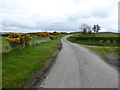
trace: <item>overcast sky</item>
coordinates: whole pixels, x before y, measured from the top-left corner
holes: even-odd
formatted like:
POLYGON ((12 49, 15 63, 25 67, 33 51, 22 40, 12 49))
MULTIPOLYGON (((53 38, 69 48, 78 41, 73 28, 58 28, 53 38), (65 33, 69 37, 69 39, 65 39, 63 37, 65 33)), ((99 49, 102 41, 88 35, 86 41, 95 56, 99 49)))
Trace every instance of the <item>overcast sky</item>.
POLYGON ((81 24, 84 23, 85 23, 92 26, 95 24, 99 24, 102 28, 101 27, 102 30, 100 31, 118 32, 118 1, 120 0, 0 0, 0 22, 1 22, 0 26, 2 31, 4 32, 8 31, 21 32, 48 31, 69 31, 67 32, 74 31, 78 31, 81 24))

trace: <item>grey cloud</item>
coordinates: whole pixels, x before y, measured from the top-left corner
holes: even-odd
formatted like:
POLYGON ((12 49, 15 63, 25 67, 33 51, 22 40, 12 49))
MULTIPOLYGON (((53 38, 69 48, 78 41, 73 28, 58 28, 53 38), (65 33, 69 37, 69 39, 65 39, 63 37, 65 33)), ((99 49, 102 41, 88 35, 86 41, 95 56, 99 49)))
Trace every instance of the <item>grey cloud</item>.
MULTIPOLYGON (((80 28, 79 27, 82 23, 86 23, 91 25, 95 24, 99 23, 97 24, 104 25, 101 27, 106 27, 107 24, 112 25, 113 23, 111 19, 111 22, 107 22, 109 21, 105 18, 109 17, 109 14, 112 13, 111 10, 113 7, 106 8, 102 8, 102 4, 101 7, 96 7, 96 6, 89 9, 89 10, 78 12, 71 14, 67 14, 66 18, 60 19, 62 18, 57 18, 51 17, 53 18, 49 17, 50 18, 46 17, 42 18, 43 17, 39 14, 37 14, 37 13, 32 16, 32 15, 29 17, 24 16, 24 14, 22 15, 17 12, 15 8, 17 6, 13 6, 16 4, 5 4, 5 2, 2 4, 0 4, 0 12, 4 12, 6 15, 5 19, 4 20, 3 22, 2 20, 3 30, 9 31, 10 30, 28 31, 41 30, 49 31, 50 30, 67 31, 76 31, 80 28), (22 16, 17 16, 17 15, 21 15, 22 16), (105 21, 106 19, 106 23, 105 21), (102 21, 99 21, 100 20, 102 21)), ((78 4, 85 1, 81 0, 74 0, 76 4, 78 4)), ((107 29, 112 30, 114 29, 109 29, 109 28, 107 29)), ((23 10, 22 9, 22 8, 19 9, 23 10)), ((87 1, 89 0, 84 0, 87 1)), ((22 11, 19 12, 21 13, 22 11)), ((17 3, 16 5, 18 5, 17 3)), ((24 9, 23 11, 24 12, 24 9)))
POLYGON ((97 7, 93 9, 92 12, 93 17, 104 18, 109 17, 110 7, 109 9, 107 8, 108 9, 98 8, 97 7))
POLYGON ((83 11, 66 16, 68 17, 66 18, 70 21, 76 22, 74 21, 80 21, 82 19, 88 19, 93 17, 100 18, 106 18, 110 16, 109 14, 110 10, 111 9, 106 8, 108 9, 105 9, 101 8, 96 7, 92 8, 92 9, 87 11, 83 11))
POLYGON ((67 19, 70 21, 77 21, 81 20, 82 17, 82 19, 86 19, 90 18, 90 15, 83 13, 80 12, 75 14, 70 15, 69 14, 67 19))
POLYGON ((2 25, 4 28, 9 27, 17 27, 23 29, 33 29, 35 27, 31 27, 31 26, 18 23, 14 22, 4 22, 6 21, 2 22, 2 25))

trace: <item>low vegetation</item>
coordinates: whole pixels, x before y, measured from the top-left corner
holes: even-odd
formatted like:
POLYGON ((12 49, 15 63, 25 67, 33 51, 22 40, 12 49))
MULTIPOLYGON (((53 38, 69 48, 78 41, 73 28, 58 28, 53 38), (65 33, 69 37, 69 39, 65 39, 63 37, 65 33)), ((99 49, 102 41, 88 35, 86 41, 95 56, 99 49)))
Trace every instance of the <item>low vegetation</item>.
POLYGON ((88 35, 75 35, 68 38, 69 41, 81 44, 93 45, 102 46, 118 46, 120 42, 120 40, 119 42, 120 37, 118 37, 118 34, 114 34, 110 35, 111 34, 104 34, 106 35, 102 34, 92 34, 88 35))
MULTIPOLYGON (((60 44, 60 39, 65 35, 57 35, 54 39, 47 42, 35 44, 33 45, 27 46, 23 48, 17 47, 10 51, 6 53, 3 53, 2 56, 2 64, 3 62, 2 71, 3 75, 2 80, 3 88, 18 88, 22 87, 22 86, 26 80, 32 77, 32 75, 39 70, 43 69, 46 64, 47 64, 48 60, 50 60, 53 56, 53 55, 59 46, 60 44)), ((36 39, 38 39, 37 37, 36 39)))
POLYGON ((46 42, 56 37, 62 33, 55 32, 51 33, 45 32, 37 32, 35 33, 8 33, 10 34, 6 33, 8 34, 3 34, 1 38, 0 36, 0 40, 2 40, 0 43, 1 46, 0 51, 1 53, 5 53, 16 47, 24 47, 28 45, 32 45, 38 43, 46 42))
POLYGON ((9 45, 13 48, 18 47, 18 46, 23 48, 24 47, 28 46, 29 45, 30 45, 29 41, 32 40, 32 36, 31 38, 30 35, 26 33, 20 34, 22 33, 10 33, 8 37, 6 39, 9 43, 9 45))
POLYGON ((120 66, 118 62, 120 61, 118 60, 120 55, 120 48, 118 47, 120 42, 119 40, 120 40, 119 34, 100 34, 96 33, 98 34, 92 34, 80 35, 82 34, 72 36, 68 38, 69 41, 83 45, 93 51, 101 56, 105 61, 106 62, 110 64, 111 65, 115 65, 113 66, 118 67, 120 66))
POLYGON ((6 37, 0 37, 1 41, 0 44, 3 44, 1 45, 5 44, 9 44, 9 43, 6 39, 6 37))

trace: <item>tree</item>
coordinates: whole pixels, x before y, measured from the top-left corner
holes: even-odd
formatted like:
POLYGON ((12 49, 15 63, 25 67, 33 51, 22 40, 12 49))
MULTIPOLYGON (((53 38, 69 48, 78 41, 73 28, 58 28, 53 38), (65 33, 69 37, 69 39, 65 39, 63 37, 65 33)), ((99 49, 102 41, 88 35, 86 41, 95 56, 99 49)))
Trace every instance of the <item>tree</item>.
POLYGON ((96 25, 94 25, 92 29, 94 32, 95 34, 96 32, 96 25))
POLYGON ((97 31, 96 32, 97 34, 100 29, 101 31, 100 27, 101 28, 97 23, 96 28, 97 31))
POLYGON ((102 30, 99 28, 101 28, 98 24, 96 25, 94 25, 92 29, 94 32, 94 33, 98 33, 100 31, 98 30, 102 30))
POLYGON ((80 25, 82 32, 83 36, 84 35, 88 33, 89 31, 91 34, 91 26, 90 26, 86 24, 81 24, 81 27, 80 25))

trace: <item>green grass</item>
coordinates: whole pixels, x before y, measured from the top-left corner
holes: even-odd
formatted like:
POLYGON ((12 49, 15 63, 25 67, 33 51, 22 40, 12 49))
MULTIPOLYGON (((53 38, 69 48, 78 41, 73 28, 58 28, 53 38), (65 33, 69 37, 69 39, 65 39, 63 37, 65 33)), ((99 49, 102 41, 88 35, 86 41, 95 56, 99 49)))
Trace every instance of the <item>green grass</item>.
POLYGON ((98 38, 98 37, 105 37, 103 38, 105 40, 105 38, 107 38, 110 37, 111 38, 114 37, 115 38, 115 37, 118 37, 120 34, 90 34, 89 35, 87 34, 87 35, 80 35, 80 36, 79 35, 74 35, 68 38, 68 40, 75 43, 78 43, 78 44, 86 44, 86 45, 97 45, 97 46, 118 46, 118 42, 115 42, 115 43, 112 42, 112 43, 109 40, 106 42, 106 41, 96 40, 96 38, 98 38), (84 40, 79 38, 86 38, 87 40, 84 40), (90 40, 92 37, 94 40, 90 40), (89 38, 90 37, 90 39, 89 38), (95 37, 97 37, 95 38, 95 37), (87 38, 88 37, 88 38, 87 38), (96 40, 96 41, 95 40, 96 40), (109 41, 109 42, 108 42, 109 41))
MULTIPOLYGON (((34 36, 34 44, 39 43, 40 43, 40 40, 47 40, 49 38, 47 37, 34 36)), ((33 39, 29 42, 32 44, 33 44, 33 39)))
POLYGON ((120 34, 109 34, 105 33, 107 34, 95 34, 95 36, 108 37, 118 37, 120 34))
POLYGON ((99 51, 110 52, 114 52, 116 54, 120 55, 119 48, 117 47, 106 47, 108 48, 104 47, 89 47, 88 45, 88 48, 92 49, 90 50, 99 51))
POLYGON ((0 39, 2 39, 2 41, 0 43, 1 44, 9 44, 7 40, 6 41, 6 37, 0 37, 0 39))
MULTIPOLYGON (((114 52, 116 54, 120 55, 120 48, 118 46, 114 46, 114 44, 112 43, 107 43, 96 41, 91 41, 81 40, 77 40, 73 38, 70 38, 73 37, 78 37, 78 35, 74 35, 74 36, 69 37, 68 40, 74 43, 82 44, 85 45, 89 45, 100 46, 100 48, 98 47, 88 47, 91 49, 95 51, 99 51, 110 52, 114 52), (105 48, 105 47, 109 47, 110 48, 105 48)), ((118 37, 118 34, 93 34, 93 36, 95 36, 98 37, 96 36, 101 37, 118 37)), ((91 36, 92 36, 92 35, 91 34, 91 36)))
POLYGON ((95 34, 94 33, 92 34, 87 34, 83 36, 89 36, 102 37, 116 37, 120 36, 120 34, 111 34, 107 33, 103 34, 99 33, 95 34))
POLYGON ((7 47, 10 46, 6 44, 9 44, 7 40, 6 41, 6 37, 0 37, 0 53, 3 53, 1 52, 5 50, 6 51, 7 51, 6 48, 3 47, 7 47))
POLYGON ((54 40, 52 40, 48 42, 38 44, 34 44, 34 45, 23 48, 24 49, 18 48, 14 49, 7 53, 4 53, 2 56, 2 64, 3 62, 2 70, 3 76, 2 78, 3 88, 16 88, 21 87, 24 81, 32 77, 33 74, 38 70, 44 68, 44 67, 46 64, 47 60, 49 60, 57 49, 60 43, 60 40, 62 36, 54 40))
POLYGON ((0 36, 0 55, 2 52, 2 43, 1 45, 2 41, 2 38, 0 36))
POLYGON ((45 40, 49 37, 44 37, 34 36, 34 40, 45 40))
POLYGON ((85 41, 80 40, 82 41, 78 40, 73 40, 75 39, 68 38, 69 41, 80 44, 92 45, 101 46, 113 46, 115 44, 111 43, 104 43, 97 41, 89 41, 83 40, 85 41))

